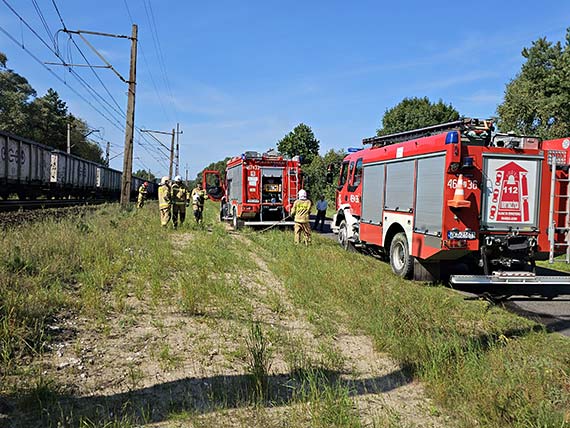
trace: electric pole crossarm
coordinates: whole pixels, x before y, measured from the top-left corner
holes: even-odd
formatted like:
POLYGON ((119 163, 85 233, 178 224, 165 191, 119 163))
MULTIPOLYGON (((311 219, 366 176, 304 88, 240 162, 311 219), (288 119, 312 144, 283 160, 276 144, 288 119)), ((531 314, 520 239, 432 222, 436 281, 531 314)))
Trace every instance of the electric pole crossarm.
POLYGON ((163 143, 155 136, 154 137, 153 133, 158 133, 168 135, 172 134, 170 132, 154 131, 141 129, 140 132, 148 133, 156 142, 167 150, 170 150, 168 146, 167 146, 163 143))
POLYGON ((80 33, 87 34, 101 36, 119 38, 129 39, 133 40, 133 36, 120 35, 108 33, 99 32, 84 30, 75 30, 63 29, 64 32, 74 34, 82 34, 80 33))
POLYGON ((172 132, 168 132, 162 131, 151 130, 141 129, 141 132, 157 133, 160 134, 168 135, 172 135, 172 132))
POLYGON ((78 33, 81 38, 98 57, 125 83, 131 83, 131 82, 124 79, 122 75, 107 61, 87 39, 80 33, 78 33))
POLYGON ((59 63, 55 62, 44 62, 44 64, 49 65, 53 65, 69 67, 80 67, 101 68, 108 69, 112 67, 105 65, 106 66, 101 65, 97 65, 79 64, 72 64, 63 62, 59 63))

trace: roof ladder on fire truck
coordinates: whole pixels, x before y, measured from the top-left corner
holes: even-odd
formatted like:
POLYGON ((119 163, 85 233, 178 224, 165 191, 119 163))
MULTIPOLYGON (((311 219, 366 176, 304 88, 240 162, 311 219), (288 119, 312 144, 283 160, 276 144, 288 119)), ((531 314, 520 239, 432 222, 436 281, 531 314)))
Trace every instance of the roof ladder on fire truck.
POLYGON ((296 168, 288 169, 287 178, 288 182, 287 183, 288 194, 287 195, 289 204, 292 204, 297 197, 298 189, 299 191, 298 184, 298 172, 296 168))
POLYGON ((392 134, 373 137, 363 139, 363 144, 370 144, 374 147, 382 147, 400 142, 407 141, 412 139, 425 137, 453 130, 470 130, 479 132, 490 131, 492 126, 492 120, 485 120, 469 118, 461 118, 460 120, 426 127, 392 134))
POLYGON ((562 178, 556 174, 557 168, 563 165, 564 153, 559 157, 557 151, 548 151, 549 164, 551 168, 550 203, 549 216, 549 227, 548 231, 549 245, 549 263, 553 264, 555 253, 560 253, 560 247, 564 248, 566 256, 565 259, 566 263, 570 263, 570 174, 566 178, 562 178), (556 242, 556 235, 564 235, 564 242, 556 242), (558 189, 560 194, 555 194, 558 189))

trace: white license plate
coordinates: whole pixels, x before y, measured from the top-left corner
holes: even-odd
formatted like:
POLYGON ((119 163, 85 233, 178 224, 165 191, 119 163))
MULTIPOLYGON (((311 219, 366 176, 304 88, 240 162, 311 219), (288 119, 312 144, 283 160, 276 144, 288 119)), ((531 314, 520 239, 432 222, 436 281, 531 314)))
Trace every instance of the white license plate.
POLYGON ((474 231, 448 231, 447 234, 448 239, 455 240, 472 240, 476 239, 476 232, 474 231))

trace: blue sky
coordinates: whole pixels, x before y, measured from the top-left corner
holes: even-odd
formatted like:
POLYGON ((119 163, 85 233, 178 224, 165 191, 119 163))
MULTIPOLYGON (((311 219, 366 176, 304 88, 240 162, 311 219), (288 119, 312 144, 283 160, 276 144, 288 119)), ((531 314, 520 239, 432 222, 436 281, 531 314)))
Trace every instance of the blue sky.
MULTIPOLYGON (((180 137, 181 148, 180 165, 182 176, 187 164, 191 178, 208 163, 249 150, 267 150, 301 121, 311 126, 321 144, 321 152, 360 145, 362 138, 374 135, 384 112, 405 97, 424 96, 453 104, 464 116, 485 117, 494 114, 507 82, 516 75, 522 62, 521 49, 543 35, 552 41, 564 40, 565 29, 570 26, 570 1, 553 0, 544 5, 526 0, 464 2, 424 1, 261 1, 55 0, 67 28, 130 35, 132 20, 139 25, 139 45, 136 119, 137 127, 167 131, 179 124, 184 133, 180 137)), ((41 96, 50 86, 57 90, 73 112, 102 132, 91 134, 97 140, 111 141, 112 166, 121 170, 124 120, 121 114, 126 108, 126 86, 109 69, 96 71, 119 106, 115 105, 89 68, 75 71, 114 107, 102 104, 63 67, 49 66, 68 86, 57 79, 6 36, 0 33, 0 50, 8 55, 8 66, 26 77, 41 96), (111 119, 110 123, 68 87, 73 88, 111 119)), ((32 0, 5 0, 45 39, 62 27, 51 0, 36 0, 49 29, 43 27, 32 0)), ((57 59, 1 1, 0 6, 0 26, 44 62, 57 59)), ((87 36, 122 75, 128 77, 129 41, 87 36)), ((154 141, 148 137, 135 145, 134 168, 150 168, 157 176, 168 172, 165 155, 150 148, 154 141)), ((57 40, 61 55, 77 63, 85 62, 65 34, 59 34, 57 40)), ((73 38, 93 65, 101 63, 78 37, 73 38)), ((162 143, 169 144, 169 137, 161 136, 162 143)))

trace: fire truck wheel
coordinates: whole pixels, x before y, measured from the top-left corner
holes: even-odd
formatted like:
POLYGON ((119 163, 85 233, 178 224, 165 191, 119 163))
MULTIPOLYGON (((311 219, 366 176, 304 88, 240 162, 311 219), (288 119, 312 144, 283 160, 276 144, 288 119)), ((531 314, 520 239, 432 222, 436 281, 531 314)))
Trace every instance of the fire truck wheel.
POLYGON ((354 247, 348 238, 348 229, 347 224, 345 220, 343 220, 340 224, 339 228, 338 237, 338 241, 342 248, 343 248, 348 251, 353 251, 354 247))
POLYGON ((407 239, 405 233, 401 232, 394 236, 390 246, 390 264, 394 273, 403 278, 410 279, 412 275, 414 263, 413 258, 409 253, 409 249, 407 239))

